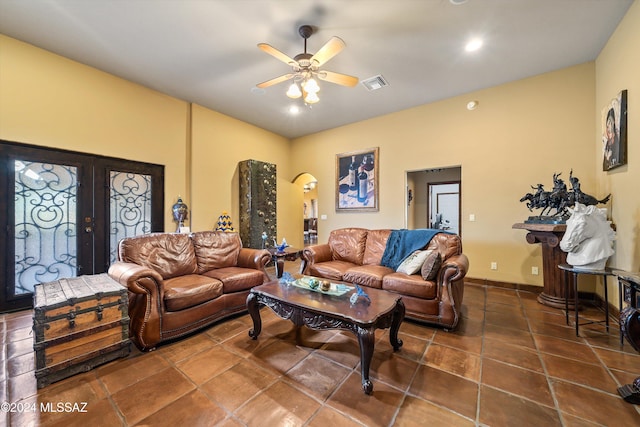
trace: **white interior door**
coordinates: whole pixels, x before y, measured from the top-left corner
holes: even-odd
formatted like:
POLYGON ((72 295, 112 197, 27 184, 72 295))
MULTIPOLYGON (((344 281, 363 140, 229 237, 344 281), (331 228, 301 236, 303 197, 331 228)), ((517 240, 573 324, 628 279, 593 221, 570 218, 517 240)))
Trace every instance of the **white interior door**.
POLYGON ((459 234, 460 232, 460 182, 452 183, 429 184, 429 217, 430 227, 444 230, 459 234))

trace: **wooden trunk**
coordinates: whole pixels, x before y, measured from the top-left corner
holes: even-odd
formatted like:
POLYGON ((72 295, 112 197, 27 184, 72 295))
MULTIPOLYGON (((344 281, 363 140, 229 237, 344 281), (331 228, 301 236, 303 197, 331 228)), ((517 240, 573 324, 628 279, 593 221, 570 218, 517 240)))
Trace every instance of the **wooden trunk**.
POLYGON ((34 295, 34 343, 37 385, 39 388, 81 372, 85 372, 99 365, 129 354, 131 349, 129 337, 129 323, 126 288, 114 281, 106 274, 83 276, 36 285, 34 295))

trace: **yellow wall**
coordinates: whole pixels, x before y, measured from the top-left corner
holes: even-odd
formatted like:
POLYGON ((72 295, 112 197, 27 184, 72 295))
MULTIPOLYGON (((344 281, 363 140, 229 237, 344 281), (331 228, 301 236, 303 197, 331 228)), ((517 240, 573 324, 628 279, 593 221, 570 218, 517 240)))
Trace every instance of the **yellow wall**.
POLYGON ((595 192, 593 161, 596 149, 592 143, 595 126, 593 121, 595 73, 594 62, 569 68, 345 126, 294 140, 292 148, 293 164, 315 176, 319 182, 319 215, 326 214, 328 219, 319 223, 319 241, 326 241, 329 231, 335 228, 353 226, 372 228, 405 228, 405 171, 460 166, 462 170, 462 223, 464 251, 470 259, 469 277, 542 286, 542 275, 530 275, 532 265, 542 269, 541 250, 539 246, 525 243, 525 231, 512 229, 512 225, 532 215, 519 200, 534 184, 541 183, 551 189, 553 172, 562 172, 567 181, 570 169, 580 178, 584 192, 595 192), (375 213, 336 213, 334 208, 335 186, 335 154, 380 146, 380 211, 375 213), (471 112, 466 109, 467 102, 472 99, 479 100, 479 107, 471 112), (498 262, 498 270, 490 270, 491 261, 498 262), (473 213, 477 219, 469 223, 468 216, 473 213))
POLYGON ((12 141, 165 165, 165 184, 166 194, 165 227, 170 230, 175 229, 169 207, 175 202, 170 195, 186 195, 185 180, 185 146, 187 106, 184 102, 10 38, 0 35, 0 138, 12 141))
POLYGON ((190 224, 193 231, 213 228, 222 211, 227 209, 238 226, 238 183, 236 173, 238 160, 253 159, 277 164, 278 178, 278 229, 281 236, 292 236, 291 244, 302 245, 302 221, 299 215, 303 190, 293 186, 289 162, 289 140, 229 117, 146 88, 0 34, 0 139, 165 165, 165 230, 173 231, 177 225, 172 221, 171 206, 180 195, 191 211, 190 224))
MULTIPOLYGON (((640 52, 638 45, 640 39, 640 2, 635 1, 620 24, 596 60, 596 79, 595 96, 596 102, 591 119, 597 124, 592 139, 595 152, 594 167, 596 178, 596 185, 599 194, 612 194, 609 211, 617 229, 616 252, 609 264, 621 269, 633 271, 640 271, 640 191, 638 187, 640 180, 640 52), (606 172, 602 171, 601 110, 623 89, 628 90, 628 135, 627 147, 628 164, 606 172)), ((617 300, 617 287, 610 282, 610 295, 617 300)))
POLYGON ((239 198, 238 162, 250 159, 276 164, 277 178, 277 196, 278 242, 285 236, 289 244, 301 247, 303 237, 302 226, 302 189, 292 183, 293 177, 289 164, 289 140, 251 125, 200 106, 194 105, 192 112, 193 123, 192 132, 192 173, 191 177, 192 193, 192 230, 213 229, 220 214, 224 211, 228 211, 237 230, 239 223, 239 198), (296 205, 294 199, 297 195, 300 200, 296 205))

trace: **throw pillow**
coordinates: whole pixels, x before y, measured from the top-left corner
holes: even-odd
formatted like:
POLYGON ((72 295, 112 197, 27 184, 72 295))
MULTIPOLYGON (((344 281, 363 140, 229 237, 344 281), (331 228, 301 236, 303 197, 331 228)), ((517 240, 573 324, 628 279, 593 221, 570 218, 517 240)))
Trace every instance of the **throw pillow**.
POLYGON ((422 266, 421 270, 421 274, 424 280, 428 280, 430 281, 435 279, 440 268, 442 261, 440 253, 434 250, 427 250, 427 256, 422 266))
POLYGON ((410 275, 414 274, 420 270, 426 259, 429 254, 428 251, 415 251, 404 260, 396 270, 396 272, 402 273, 410 275))

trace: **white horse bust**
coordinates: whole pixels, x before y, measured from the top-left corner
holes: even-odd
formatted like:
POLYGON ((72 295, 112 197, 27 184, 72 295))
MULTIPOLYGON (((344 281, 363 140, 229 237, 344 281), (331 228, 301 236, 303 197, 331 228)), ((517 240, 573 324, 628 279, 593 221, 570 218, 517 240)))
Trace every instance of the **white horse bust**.
POLYGON ((576 202, 574 209, 570 208, 571 217, 566 221, 567 229, 560 243, 560 248, 567 253, 567 262, 575 267, 592 270, 600 270, 605 268, 606 261, 614 253, 613 244, 615 233, 606 217, 606 208, 597 208, 593 205, 587 206, 576 202))

